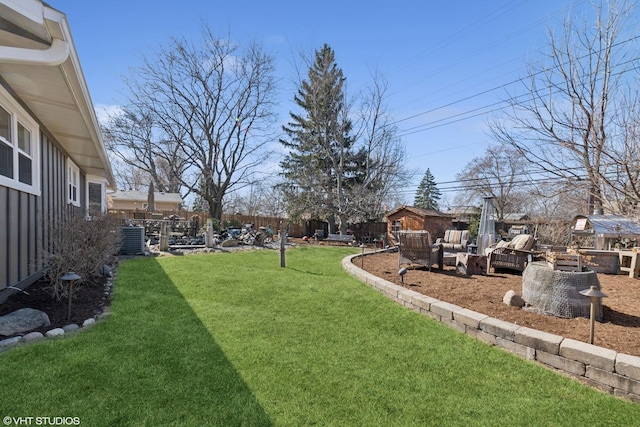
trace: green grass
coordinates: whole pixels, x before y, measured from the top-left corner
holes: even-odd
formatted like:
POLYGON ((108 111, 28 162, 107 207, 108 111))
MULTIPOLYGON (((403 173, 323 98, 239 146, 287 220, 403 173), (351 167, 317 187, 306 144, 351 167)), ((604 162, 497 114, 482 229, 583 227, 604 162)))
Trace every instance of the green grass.
POLYGON ((522 426, 631 426, 640 424, 640 406, 607 395, 464 335, 394 303, 342 272, 339 262, 352 248, 303 248, 287 251, 287 268, 280 268, 277 250, 129 260, 120 265, 110 317, 87 332, 23 346, 0 354, 0 416, 79 416, 83 425, 142 425, 299 426, 304 425, 369 426, 453 425, 522 426))

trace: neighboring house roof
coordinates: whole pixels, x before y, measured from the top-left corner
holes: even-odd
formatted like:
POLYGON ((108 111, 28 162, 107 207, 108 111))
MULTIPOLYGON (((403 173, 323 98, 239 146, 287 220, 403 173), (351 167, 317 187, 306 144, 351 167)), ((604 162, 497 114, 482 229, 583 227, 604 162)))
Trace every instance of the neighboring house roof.
POLYGON ((80 64, 67 20, 66 15, 37 0, 0 0, 0 74, 19 98, 60 144, 76 165, 88 174, 106 178, 111 188, 116 184, 100 131, 94 108, 80 64))
POLYGON ((525 213, 510 213, 504 215, 504 221, 525 221, 530 220, 530 216, 525 213))
POLYGON ((474 206, 456 206, 448 209, 447 213, 454 216, 469 216, 480 213, 481 212, 481 208, 474 206))
MULTIPOLYGON (((121 190, 107 195, 113 200, 139 202, 147 203, 148 199, 148 191, 127 191, 121 190)), ((179 193, 154 192, 154 199, 155 203, 169 203, 182 204, 183 200, 179 193)))
POLYGON ((401 206, 385 214, 387 218, 396 214, 404 210, 414 213, 419 216, 426 217, 449 217, 451 216, 439 211, 433 210, 429 210, 421 208, 409 206, 401 206))

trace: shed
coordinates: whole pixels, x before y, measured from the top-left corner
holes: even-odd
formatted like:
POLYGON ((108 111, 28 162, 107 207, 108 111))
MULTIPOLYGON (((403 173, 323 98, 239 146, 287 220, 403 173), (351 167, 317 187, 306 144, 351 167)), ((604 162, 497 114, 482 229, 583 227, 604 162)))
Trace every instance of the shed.
POLYGON ((637 247, 640 241, 640 219, 610 214, 606 215, 578 215, 573 218, 570 229, 570 245, 576 245, 582 248, 592 248, 596 250, 611 250, 615 249, 637 247))
POLYGON ((409 230, 413 231, 424 230, 428 231, 434 240, 439 237, 443 237, 445 230, 453 228, 453 216, 438 211, 403 205, 389 212, 385 215, 387 222, 387 239, 390 245, 392 245, 398 242, 397 236, 397 232, 409 230))

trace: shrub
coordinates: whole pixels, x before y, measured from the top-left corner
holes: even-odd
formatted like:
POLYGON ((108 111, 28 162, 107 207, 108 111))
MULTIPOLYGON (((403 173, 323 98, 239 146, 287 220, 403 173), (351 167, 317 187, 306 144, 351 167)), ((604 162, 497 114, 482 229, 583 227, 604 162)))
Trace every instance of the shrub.
POLYGON ((54 299, 59 300, 67 294, 67 288, 59 279, 72 270, 82 278, 75 284, 74 289, 79 289, 78 285, 90 282, 104 266, 113 262, 120 248, 121 238, 118 220, 105 215, 96 217, 87 218, 80 215, 74 215, 64 221, 52 227, 52 231, 49 254, 47 258, 47 277, 51 283, 51 294, 54 299))

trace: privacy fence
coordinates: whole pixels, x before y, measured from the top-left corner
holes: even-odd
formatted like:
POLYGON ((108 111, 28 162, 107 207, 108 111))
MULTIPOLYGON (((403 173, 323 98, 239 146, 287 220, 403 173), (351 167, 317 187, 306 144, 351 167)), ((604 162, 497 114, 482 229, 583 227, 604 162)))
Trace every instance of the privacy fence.
MULTIPOLYGON (((313 236, 317 230, 323 230, 325 237, 328 233, 328 225, 325 221, 313 220, 304 220, 293 222, 285 217, 272 217, 253 215, 247 215, 223 214, 221 227, 226 228, 239 228, 246 224, 251 224, 255 230, 261 227, 269 228, 275 232, 281 229, 287 229, 289 236, 299 238, 305 236, 313 236)), ((109 210, 109 215, 121 220, 125 223, 147 222, 173 219, 181 224, 181 229, 188 228, 184 233, 194 235, 204 226, 210 217, 208 212, 200 212, 181 210, 147 212, 142 210, 127 209, 109 210)), ((350 230, 359 240, 370 240, 377 239, 386 232, 386 222, 365 222, 348 226, 350 230)))

